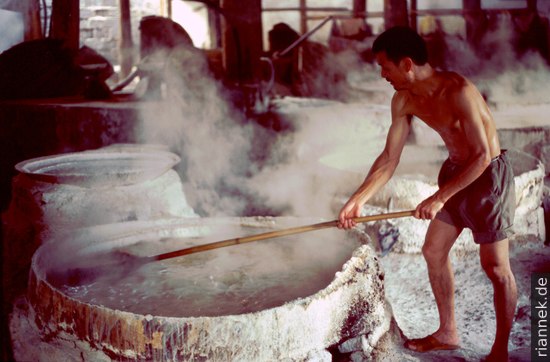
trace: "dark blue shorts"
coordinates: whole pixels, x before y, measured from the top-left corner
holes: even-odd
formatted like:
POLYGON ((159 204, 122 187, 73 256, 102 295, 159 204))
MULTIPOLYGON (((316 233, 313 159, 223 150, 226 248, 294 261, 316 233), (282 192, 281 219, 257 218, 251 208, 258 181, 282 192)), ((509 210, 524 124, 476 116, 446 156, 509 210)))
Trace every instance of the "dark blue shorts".
MULTIPOLYGON (((435 217, 446 223, 462 228, 468 228, 472 230, 474 241, 479 244, 496 242, 507 238, 514 219, 515 209, 515 191, 513 170, 505 150, 499 156, 493 159, 482 175, 464 189, 460 191, 448 200, 441 211, 435 217)), ((443 164, 438 177, 438 183, 440 187, 458 174, 463 166, 452 163, 448 158, 443 164)))

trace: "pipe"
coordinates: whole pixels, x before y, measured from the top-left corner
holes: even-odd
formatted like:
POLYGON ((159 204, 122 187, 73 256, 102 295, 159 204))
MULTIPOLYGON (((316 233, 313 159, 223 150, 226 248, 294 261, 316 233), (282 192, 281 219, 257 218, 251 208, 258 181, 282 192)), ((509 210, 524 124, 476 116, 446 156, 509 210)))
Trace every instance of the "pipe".
POLYGON ((285 49, 281 52, 276 52, 274 55, 277 57, 283 57, 308 38, 323 26, 324 24, 333 19, 333 16, 327 16, 322 22, 312 29, 306 33, 301 36, 295 41, 285 49))

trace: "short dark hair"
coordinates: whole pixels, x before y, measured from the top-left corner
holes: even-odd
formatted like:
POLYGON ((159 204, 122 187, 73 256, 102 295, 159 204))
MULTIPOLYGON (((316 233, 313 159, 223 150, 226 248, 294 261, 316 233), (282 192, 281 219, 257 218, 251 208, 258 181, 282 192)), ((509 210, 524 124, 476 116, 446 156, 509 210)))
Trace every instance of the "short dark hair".
POLYGON ((390 60, 397 65, 404 57, 410 57, 416 65, 423 65, 427 63, 428 59, 427 47, 422 37, 417 32, 410 28, 405 26, 396 26, 386 30, 377 37, 373 44, 372 50, 374 54, 384 51, 389 59, 390 60))

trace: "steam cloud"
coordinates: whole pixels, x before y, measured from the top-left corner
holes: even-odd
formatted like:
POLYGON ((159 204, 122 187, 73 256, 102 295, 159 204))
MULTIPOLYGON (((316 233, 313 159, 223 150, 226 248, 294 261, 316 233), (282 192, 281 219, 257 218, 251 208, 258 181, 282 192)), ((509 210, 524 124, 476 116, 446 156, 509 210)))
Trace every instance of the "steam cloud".
MULTIPOLYGON (((244 120, 229 104, 219 83, 208 75, 206 60, 197 52, 186 50, 170 58, 172 65, 164 69, 168 92, 164 101, 145 110, 143 116, 142 140, 146 142, 163 143, 181 155, 184 161, 179 169, 190 205, 202 216, 243 215, 281 215, 334 217, 339 205, 356 187, 383 146, 386 131, 390 121, 389 100, 393 91, 379 76, 378 68, 370 64, 358 65, 354 60, 331 57, 334 67, 347 66, 348 102, 311 99, 286 98, 273 101, 280 117, 290 124, 290 130, 277 133, 259 126, 256 122, 244 120), (356 173, 349 173, 324 165, 320 160, 330 152, 338 152, 346 149, 358 151, 349 155, 350 163, 361 166, 356 173)), ((509 17, 502 17, 494 31, 484 37, 484 46, 493 48, 493 56, 483 60, 462 40, 451 36, 447 37, 447 67, 469 76, 494 105, 511 102, 545 102, 544 88, 550 79, 547 65, 540 55, 530 52, 522 56, 520 64, 511 44, 513 38, 509 17)), ((344 53, 339 57, 349 57, 350 53, 344 53)))
POLYGON ((545 103, 549 100, 545 90, 550 79, 550 74, 548 64, 536 50, 529 50, 523 54, 517 54, 513 45, 516 40, 513 21, 510 14, 500 14, 492 31, 484 34, 480 48, 485 50, 485 54, 480 54, 462 40, 451 36, 446 37, 447 49, 446 65, 448 69, 456 71, 470 77, 478 87, 487 97, 493 107, 503 104, 522 104, 545 103))
POLYGON ((224 214, 229 215, 243 209, 243 202, 237 197, 232 197, 232 193, 238 194, 242 180, 251 165, 250 145, 249 141, 252 137, 252 130, 250 126, 239 124, 221 94, 218 84, 208 76, 206 60, 197 52, 187 48, 180 48, 175 53, 165 54, 168 60, 162 70, 166 86, 163 100, 144 109, 141 133, 145 142, 159 143, 167 145, 182 157, 182 163, 179 167, 187 197, 191 205, 203 214, 207 215, 224 214), (227 191, 228 195, 223 195, 223 190, 227 191))

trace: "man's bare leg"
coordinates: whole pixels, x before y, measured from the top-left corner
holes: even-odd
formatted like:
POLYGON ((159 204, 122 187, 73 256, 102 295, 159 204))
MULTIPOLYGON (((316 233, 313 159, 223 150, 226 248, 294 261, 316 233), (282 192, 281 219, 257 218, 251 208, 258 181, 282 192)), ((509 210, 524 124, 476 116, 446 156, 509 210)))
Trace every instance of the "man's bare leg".
MULTIPOLYGON (((459 340, 454 313, 454 278, 449 257, 450 250, 462 230, 462 229, 448 224, 434 218, 430 223, 422 251, 428 267, 429 279, 436 302, 439 314, 440 324, 438 330, 431 335, 438 341, 450 345, 458 345, 459 340)), ((414 350, 419 350, 419 348, 415 348, 414 343, 408 343, 407 347, 414 350)))
POLYGON ((511 330, 517 302, 517 289, 514 276, 511 269, 509 259, 509 243, 507 238, 503 240, 489 244, 482 244, 480 247, 480 258, 481 264, 485 272, 493 284, 494 294, 494 301, 496 320, 496 334, 494 343, 492 347, 490 355, 487 357, 487 361, 508 361, 508 343, 511 330))

